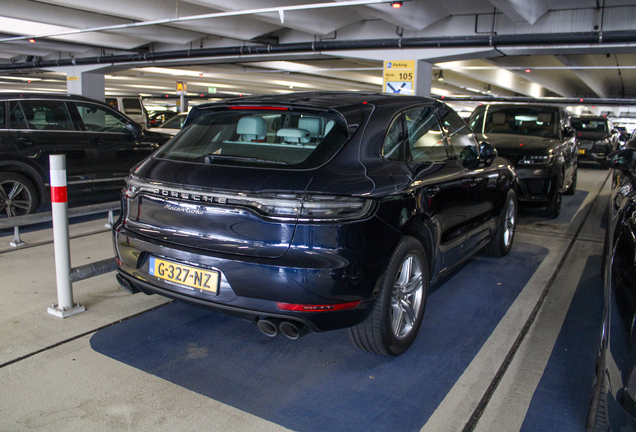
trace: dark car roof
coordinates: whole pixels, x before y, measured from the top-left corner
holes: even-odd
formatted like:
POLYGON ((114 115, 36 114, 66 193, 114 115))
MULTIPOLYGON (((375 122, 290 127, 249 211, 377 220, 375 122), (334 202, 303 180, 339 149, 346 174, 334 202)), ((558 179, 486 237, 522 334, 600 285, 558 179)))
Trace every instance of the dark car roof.
POLYGON ((522 108, 543 109, 549 109, 558 110, 562 107, 557 106, 540 104, 532 104, 520 103, 516 104, 506 103, 492 103, 488 104, 479 105, 475 110, 481 109, 485 109, 486 106, 500 107, 505 108, 522 108))
POLYGON ((0 99, 58 99, 79 100, 95 102, 101 102, 80 95, 76 95, 61 93, 48 93, 26 92, 19 93, 0 93, 0 99))
POLYGON ((604 121, 610 120, 606 117, 602 116, 582 115, 580 116, 575 116, 571 117, 574 119, 591 120, 606 120, 604 121))
POLYGON ((443 103, 429 97, 397 95, 376 93, 348 92, 303 92, 299 93, 291 93, 280 95, 266 95, 228 99, 222 102, 218 102, 198 105, 197 108, 203 108, 211 106, 242 104, 269 103, 296 105, 325 109, 337 109, 343 107, 360 104, 366 102, 378 105, 400 101, 407 103, 427 103, 439 105, 443 105, 443 103))

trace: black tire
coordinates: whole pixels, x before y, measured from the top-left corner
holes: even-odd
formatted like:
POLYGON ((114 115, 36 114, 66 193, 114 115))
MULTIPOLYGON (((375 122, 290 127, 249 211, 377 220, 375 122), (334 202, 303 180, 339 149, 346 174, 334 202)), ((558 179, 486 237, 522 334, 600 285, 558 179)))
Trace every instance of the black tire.
POLYGON ((514 190, 510 189, 507 194, 504 207, 501 214, 498 228, 490 242, 486 246, 484 249, 487 255, 497 257, 502 257, 508 254, 512 247, 516 230, 517 204, 517 198, 514 190))
POLYGON ((29 179, 19 174, 10 172, 2 172, 0 175, 0 214, 7 217, 27 215, 35 212, 39 204, 39 198, 36 189, 29 179))
POLYGON ((588 410, 586 426, 586 432, 609 432, 609 425, 607 413, 607 401, 606 386, 604 376, 605 369, 604 356, 601 355, 598 362, 595 381, 593 386, 592 393, 588 410))
POLYGON ((428 264, 425 251, 420 242, 413 237, 405 236, 400 241, 392 254, 387 267, 384 273, 378 282, 379 290, 369 315, 359 324, 348 329, 349 338, 359 349, 386 356, 397 356, 403 354, 413 343, 421 325, 427 301, 429 276, 428 277, 428 264), (405 270, 408 270, 408 281, 404 280, 405 270))
POLYGON ((578 169, 576 169, 574 174, 573 175, 572 182, 570 186, 564 193, 564 195, 574 195, 576 191, 577 183, 578 169))

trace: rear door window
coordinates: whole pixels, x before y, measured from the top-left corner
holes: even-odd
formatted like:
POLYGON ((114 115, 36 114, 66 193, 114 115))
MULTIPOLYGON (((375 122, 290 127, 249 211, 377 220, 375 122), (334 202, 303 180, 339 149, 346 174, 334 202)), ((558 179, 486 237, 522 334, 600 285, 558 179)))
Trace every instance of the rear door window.
POLYGON ((348 138, 343 120, 332 114, 307 112, 277 108, 266 108, 252 109, 240 107, 242 109, 230 109, 212 110, 196 117, 171 141, 155 155, 160 158, 197 163, 246 164, 310 167, 318 166, 330 159, 348 138))
POLYGON ((433 107, 427 106, 409 110, 404 113, 408 139, 409 148, 414 162, 434 162, 445 161, 448 157, 441 130, 435 116, 435 111, 433 107))
POLYGON ((27 119, 29 128, 34 130, 59 131, 69 131, 74 130, 73 123, 66 106, 65 102, 52 100, 22 100, 20 104, 27 119))
POLYGON ((462 118, 452 111, 445 109, 439 109, 439 113, 443 128, 446 133, 447 138, 455 156, 464 159, 468 157, 472 158, 479 154, 476 141, 472 132, 462 118))
MULTIPOLYGON (((18 101, 11 101, 9 111, 9 129, 29 129, 29 122, 26 115, 18 101)), ((30 115, 30 120, 32 120, 34 116, 30 115)), ((28 114, 35 114, 32 111, 28 114)))

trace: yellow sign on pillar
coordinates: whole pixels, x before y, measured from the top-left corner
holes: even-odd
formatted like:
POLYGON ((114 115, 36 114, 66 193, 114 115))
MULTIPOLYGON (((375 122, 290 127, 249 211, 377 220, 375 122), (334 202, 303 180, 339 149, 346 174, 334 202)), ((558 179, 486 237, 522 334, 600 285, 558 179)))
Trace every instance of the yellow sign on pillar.
POLYGON ((414 94, 415 82, 415 60, 400 60, 398 61, 385 61, 384 66, 384 80, 383 89, 384 93, 402 94, 409 95, 414 94))
POLYGON ((176 94, 179 95, 186 95, 187 91, 187 82, 185 81, 176 81, 176 94))

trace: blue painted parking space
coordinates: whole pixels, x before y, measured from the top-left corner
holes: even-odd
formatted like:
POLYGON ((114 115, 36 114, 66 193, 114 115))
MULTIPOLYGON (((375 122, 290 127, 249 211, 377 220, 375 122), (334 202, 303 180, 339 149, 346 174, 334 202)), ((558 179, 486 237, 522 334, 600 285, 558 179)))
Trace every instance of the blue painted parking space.
POLYGON ((536 390, 521 430, 523 432, 546 431, 577 432, 585 430, 585 423, 592 385, 603 311, 603 286, 600 275, 601 257, 597 255, 589 257, 575 294, 544 373, 536 390))
POLYGON ((91 339, 91 346, 97 352, 188 389, 288 428, 299 431, 345 430, 350 431, 419 431, 472 360, 548 253, 544 247, 517 242, 510 255, 501 259, 476 257, 441 285, 432 288, 419 338, 408 352, 397 358, 386 358, 365 353, 354 348, 343 331, 309 335, 294 342, 282 337, 271 339, 263 335, 249 322, 180 303, 171 304, 99 331, 91 339))

